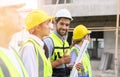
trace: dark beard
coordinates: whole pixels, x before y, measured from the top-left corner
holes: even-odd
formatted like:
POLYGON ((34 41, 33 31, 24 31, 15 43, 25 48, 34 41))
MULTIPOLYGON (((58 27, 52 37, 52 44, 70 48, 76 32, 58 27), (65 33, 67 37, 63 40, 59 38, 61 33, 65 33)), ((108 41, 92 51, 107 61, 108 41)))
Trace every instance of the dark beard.
POLYGON ((67 32, 65 34, 61 34, 59 29, 59 32, 57 29, 57 33, 61 36, 66 36, 67 32))

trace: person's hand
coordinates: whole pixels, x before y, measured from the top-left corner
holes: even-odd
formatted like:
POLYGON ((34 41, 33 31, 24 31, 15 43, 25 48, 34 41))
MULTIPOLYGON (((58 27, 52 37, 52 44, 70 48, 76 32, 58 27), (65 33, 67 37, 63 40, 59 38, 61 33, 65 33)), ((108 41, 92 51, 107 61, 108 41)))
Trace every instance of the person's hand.
POLYGON ((66 64, 70 63, 71 58, 70 57, 68 54, 67 56, 63 56, 62 59, 63 59, 63 63, 66 64))
POLYGON ((67 64, 70 63, 71 57, 70 59, 70 55, 68 55, 68 50, 66 50, 66 51, 61 59, 62 59, 63 64, 67 64))
POLYGON ((65 53, 64 51, 64 56, 68 56, 68 50, 66 49, 65 53))
POLYGON ((77 70, 81 69, 82 67, 82 62, 81 64, 80 62, 75 65, 75 66, 77 70))

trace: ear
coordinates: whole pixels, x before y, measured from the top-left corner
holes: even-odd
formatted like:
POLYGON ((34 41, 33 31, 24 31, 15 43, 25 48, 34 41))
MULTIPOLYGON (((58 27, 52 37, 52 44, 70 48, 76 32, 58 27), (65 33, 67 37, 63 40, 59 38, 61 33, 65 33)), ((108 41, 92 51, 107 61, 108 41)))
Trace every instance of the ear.
POLYGON ((83 39, 81 39, 82 44, 83 43, 85 39, 84 37, 83 39))
POLYGON ((33 34, 35 31, 35 29, 32 29, 28 31, 30 32, 28 33, 33 34))
POLYGON ((90 35, 86 35, 84 38, 84 40, 86 40, 90 41, 90 35))
POLYGON ((56 19, 52 20, 52 23, 55 25, 57 25, 57 22, 54 20, 56 19))
POLYGON ((40 24, 35 27, 36 31, 39 30, 40 30, 41 26, 40 24))

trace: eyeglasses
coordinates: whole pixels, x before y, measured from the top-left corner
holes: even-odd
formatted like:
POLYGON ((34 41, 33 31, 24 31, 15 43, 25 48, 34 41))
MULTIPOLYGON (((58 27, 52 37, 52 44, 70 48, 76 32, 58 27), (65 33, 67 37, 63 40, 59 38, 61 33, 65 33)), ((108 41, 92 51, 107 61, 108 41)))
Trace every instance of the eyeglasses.
POLYGON ((61 22, 58 24, 63 25, 69 26, 71 24, 63 23, 65 22, 61 22))

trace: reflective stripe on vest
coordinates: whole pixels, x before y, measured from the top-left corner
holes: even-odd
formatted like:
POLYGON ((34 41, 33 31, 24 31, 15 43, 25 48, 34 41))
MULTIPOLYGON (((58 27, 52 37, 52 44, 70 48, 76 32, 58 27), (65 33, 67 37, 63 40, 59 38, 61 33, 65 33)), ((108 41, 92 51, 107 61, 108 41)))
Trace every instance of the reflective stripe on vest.
POLYGON ((21 59, 17 52, 14 50, 14 53, 17 59, 17 60, 19 63, 22 70, 22 74, 23 72, 24 77, 28 77, 28 73, 27 72, 21 59))
POLYGON ((36 53, 36 58, 38 65, 38 77, 51 77, 52 75, 52 67, 50 61, 50 59, 47 59, 44 53, 43 52, 43 51, 37 42, 33 39, 28 39, 25 44, 30 43, 32 43, 34 45, 36 53), (41 67, 42 67, 42 68, 41 69, 41 67))
POLYGON ((69 45, 67 41, 65 39, 64 43, 58 36, 53 33, 52 34, 51 32, 50 37, 52 40, 54 44, 53 55, 52 53, 51 61, 57 60, 62 57, 64 53, 66 50, 67 48, 69 54, 70 52, 69 45))
POLYGON ((0 77, 10 77, 10 74, 7 68, 5 63, 0 59, 0 65, 1 69, 0 67, 1 74, 0 72, 0 77))
MULTIPOLYGON (((10 60, 9 57, 3 52, 5 51, 0 50, 0 59, 2 60, 9 72, 10 73, 8 75, 10 75, 6 77, 21 77, 20 73, 19 72, 15 66, 14 65, 12 61, 11 62, 11 58, 10 60)), ((5 74, 4 71, 2 71, 4 74, 5 74)), ((4 75, 4 77, 5 76, 7 75, 4 75)), ((2 67, 1 68, 2 70, 2 67)))
POLYGON ((3 71, 0 66, 0 77, 4 77, 3 71))
MULTIPOLYGON (((82 59, 83 69, 81 69, 80 68, 79 73, 84 74, 82 73, 87 74, 88 72, 89 76, 90 77, 92 77, 92 72, 90 60, 89 54, 86 52, 85 51, 83 58, 82 59)), ((71 51, 75 51, 78 57, 78 53, 81 51, 76 47, 75 46, 71 48, 71 51)))

